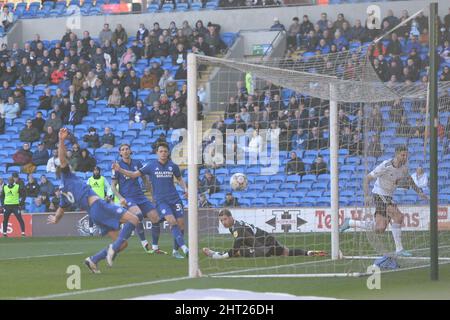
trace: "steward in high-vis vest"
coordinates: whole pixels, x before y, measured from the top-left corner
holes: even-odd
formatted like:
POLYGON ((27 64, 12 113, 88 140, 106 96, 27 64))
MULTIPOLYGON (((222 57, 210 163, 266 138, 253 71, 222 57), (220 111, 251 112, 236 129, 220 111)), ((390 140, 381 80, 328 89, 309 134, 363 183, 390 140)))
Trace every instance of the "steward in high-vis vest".
MULTIPOLYGON (((95 166, 93 170, 93 176, 90 177, 87 181, 87 183, 98 196, 102 199, 106 200, 110 200, 112 196, 111 186, 105 177, 101 175, 101 169, 97 166, 95 166)), ((89 218, 89 230, 91 237, 94 233, 94 227, 93 229, 94 224, 92 220, 89 218)))
POLYGON ((0 193, 0 201, 4 209, 3 231, 3 236, 7 238, 7 231, 10 214, 14 214, 18 221, 19 222, 23 238, 25 235, 25 225, 23 219, 21 215, 20 208, 24 206, 25 202, 26 193, 24 188, 21 188, 19 184, 15 184, 13 176, 8 178, 8 184, 4 184, 0 193))

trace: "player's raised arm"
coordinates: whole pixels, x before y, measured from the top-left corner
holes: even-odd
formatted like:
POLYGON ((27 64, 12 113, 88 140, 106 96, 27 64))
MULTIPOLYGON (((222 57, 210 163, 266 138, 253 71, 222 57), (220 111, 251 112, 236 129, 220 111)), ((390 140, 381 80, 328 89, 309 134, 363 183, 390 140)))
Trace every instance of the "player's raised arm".
POLYGON ((114 162, 112 166, 112 169, 130 178, 137 178, 143 175, 142 174, 139 170, 134 171, 130 171, 122 168, 119 164, 120 163, 114 162))
POLYGON ((56 211, 55 215, 49 215, 47 219, 47 224, 57 224, 64 215, 65 212, 63 208, 59 207, 56 211))
POLYGON ((115 178, 112 179, 111 190, 115 197, 116 197, 119 199, 120 203, 122 206, 126 206, 127 204, 127 202, 125 198, 120 194, 119 190, 117 190, 118 180, 115 178))
POLYGON ((58 135, 59 136, 58 151, 58 156, 60 163, 60 167, 63 168, 67 166, 68 164, 67 160, 66 159, 66 152, 65 139, 68 137, 69 133, 68 129, 66 128, 61 128, 58 135))

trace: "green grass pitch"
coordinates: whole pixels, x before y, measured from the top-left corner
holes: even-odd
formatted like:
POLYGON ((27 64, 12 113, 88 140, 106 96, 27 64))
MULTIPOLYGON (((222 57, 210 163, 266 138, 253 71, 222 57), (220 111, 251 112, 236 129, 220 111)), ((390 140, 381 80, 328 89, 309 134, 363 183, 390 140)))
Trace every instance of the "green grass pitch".
MULTIPOLYGON (((187 279, 188 259, 175 259, 170 256, 155 256, 146 254, 134 236, 130 239, 128 249, 118 256, 113 267, 109 269, 104 262, 99 263, 102 274, 97 275, 91 274, 83 264, 84 258, 95 253, 110 242, 108 238, 83 238, 48 238, 0 239, 0 299, 44 298, 49 299, 122 299, 154 294, 168 293, 188 289, 227 288, 265 292, 277 292, 303 296, 332 297, 346 299, 450 299, 450 264, 440 265, 440 281, 432 283, 429 279, 429 269, 425 268, 391 273, 381 275, 381 290, 368 290, 366 284, 367 278, 268 278, 255 279, 243 278, 214 278, 206 276, 198 279, 187 279), (81 269, 81 290, 67 290, 66 281, 69 276, 66 272, 69 265, 78 265, 81 269)), ((298 257, 290 259, 272 257, 263 259, 238 259, 211 263, 203 257, 200 262, 201 266, 209 271, 216 272, 241 268, 268 267, 286 264, 310 262, 311 258, 298 257)), ((162 235, 160 245, 162 249, 170 250, 172 242, 168 235, 162 235)), ((320 270, 321 263, 319 258, 313 265, 315 270, 320 270)), ((341 269, 335 266, 335 271, 345 270, 345 266, 341 269)), ((285 273, 293 272, 284 270, 278 270, 285 273)))

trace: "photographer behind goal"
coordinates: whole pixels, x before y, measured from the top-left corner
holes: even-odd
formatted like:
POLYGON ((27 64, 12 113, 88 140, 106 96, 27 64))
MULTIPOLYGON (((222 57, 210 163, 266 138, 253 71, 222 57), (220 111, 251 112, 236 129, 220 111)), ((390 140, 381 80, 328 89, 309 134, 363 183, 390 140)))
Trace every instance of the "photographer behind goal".
POLYGON ((225 228, 228 228, 234 239, 233 248, 224 252, 218 252, 214 251, 209 248, 203 248, 203 253, 209 257, 216 259, 225 259, 235 257, 258 257, 281 256, 325 256, 328 254, 323 251, 307 250, 296 248, 290 249, 282 245, 276 240, 274 236, 263 230, 243 221, 239 221, 234 219, 229 209, 223 209, 219 211, 218 217, 221 223, 225 228))

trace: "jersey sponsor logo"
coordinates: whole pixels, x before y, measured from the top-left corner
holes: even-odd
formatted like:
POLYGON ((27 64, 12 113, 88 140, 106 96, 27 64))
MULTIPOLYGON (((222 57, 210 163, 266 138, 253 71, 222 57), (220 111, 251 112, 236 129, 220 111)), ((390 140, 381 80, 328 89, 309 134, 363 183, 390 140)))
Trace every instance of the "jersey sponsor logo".
POLYGON ((163 215, 164 214, 166 213, 166 209, 164 209, 161 211, 163 215))
POLYGON ((66 199, 72 204, 76 203, 75 202, 75 199, 72 193, 73 192, 68 191, 70 192, 62 192, 62 195, 65 196, 66 199))
POLYGON ((168 168, 171 172, 173 169, 170 165, 168 168))

